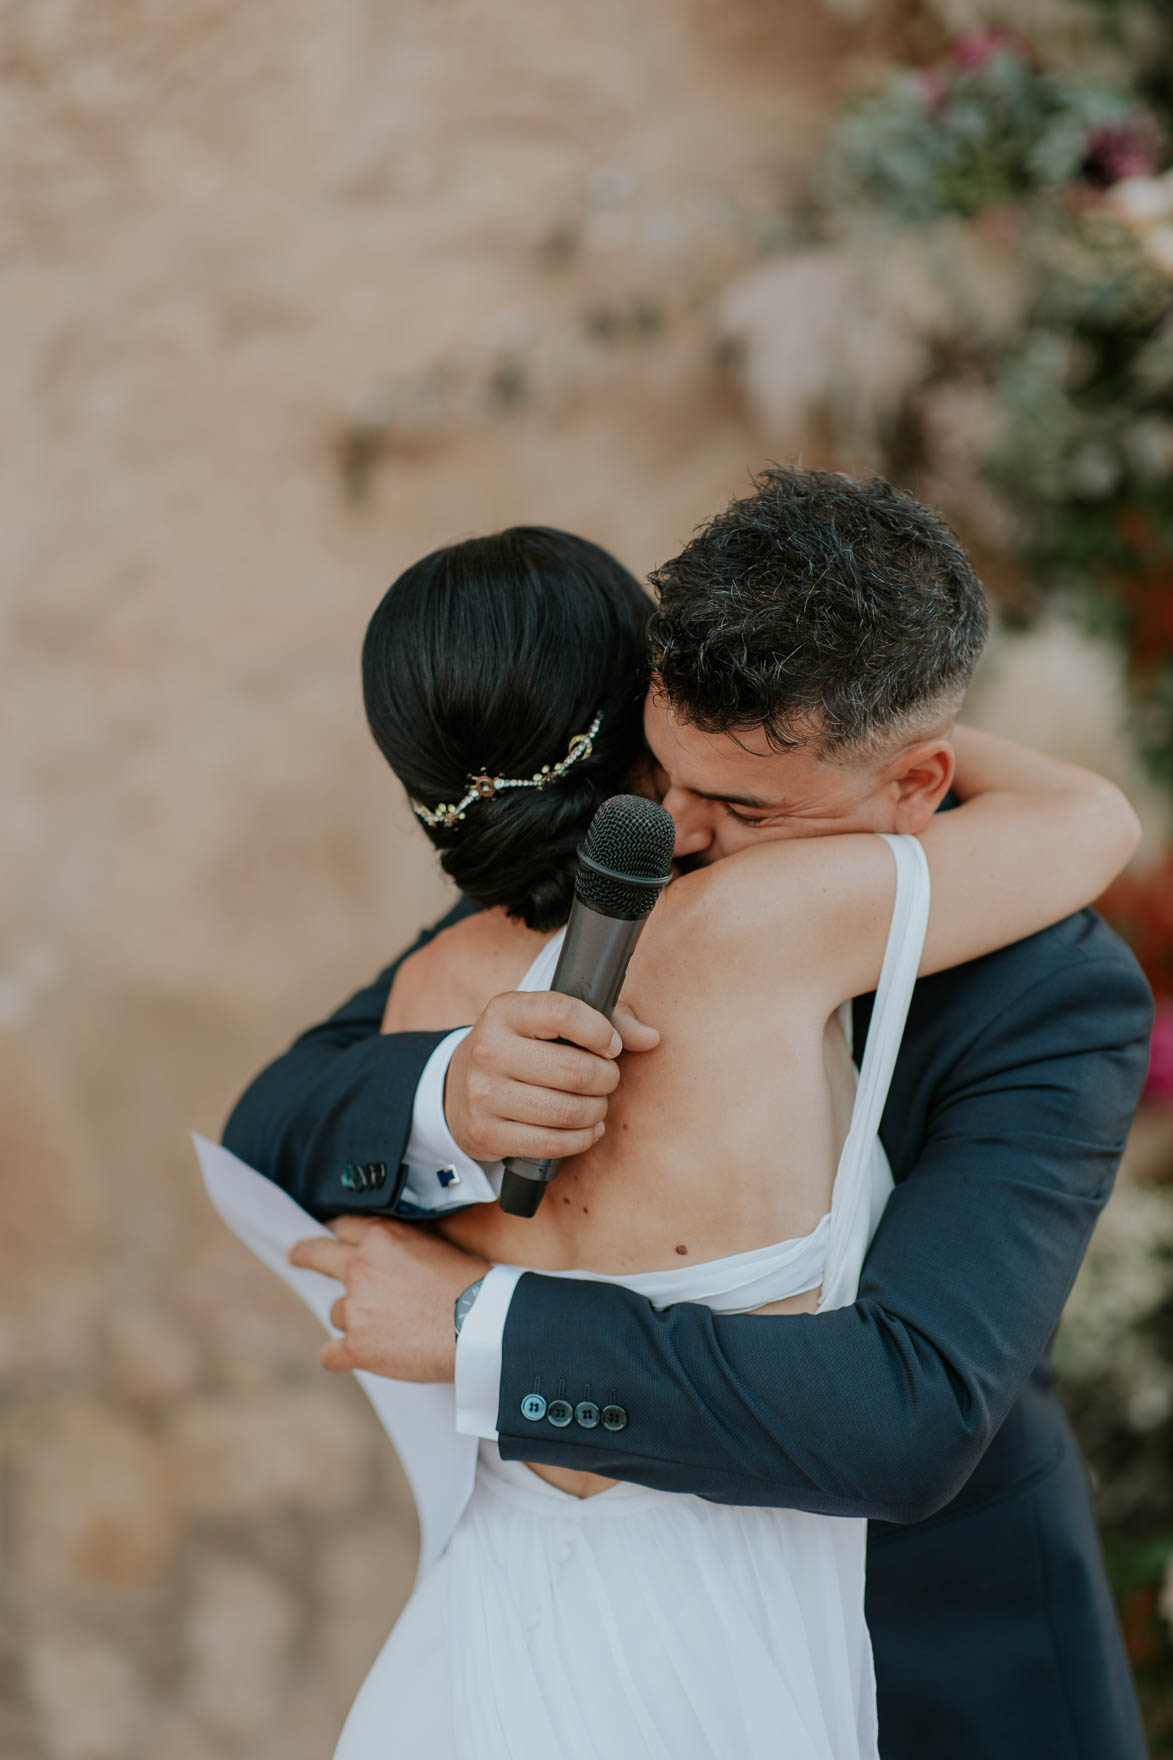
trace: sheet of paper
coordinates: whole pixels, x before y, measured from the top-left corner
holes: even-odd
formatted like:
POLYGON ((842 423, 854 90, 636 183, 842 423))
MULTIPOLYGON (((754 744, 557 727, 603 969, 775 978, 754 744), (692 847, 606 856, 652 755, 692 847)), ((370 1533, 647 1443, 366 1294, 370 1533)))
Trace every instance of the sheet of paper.
MULTIPOLYGON (((453 1385, 397 1382, 358 1371, 356 1377, 400 1457, 416 1503, 421 1533, 421 1552, 417 1582, 443 1550, 471 1493, 476 1468, 477 1440, 457 1433, 453 1385)), ((297 1240, 330 1233, 281 1189, 217 1143, 191 1133, 204 1181, 213 1206, 230 1230, 267 1266, 293 1289, 331 1335, 337 1335, 328 1318, 333 1303, 344 1291, 338 1282, 321 1274, 288 1265, 285 1251, 297 1240)))

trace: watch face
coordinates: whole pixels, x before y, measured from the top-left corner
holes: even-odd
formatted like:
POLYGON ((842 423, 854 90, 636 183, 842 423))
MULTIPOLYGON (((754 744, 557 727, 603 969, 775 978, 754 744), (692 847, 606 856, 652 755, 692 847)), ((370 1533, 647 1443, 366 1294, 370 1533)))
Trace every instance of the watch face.
POLYGON ((455 1303, 454 1314, 456 1333, 458 1337, 464 1321, 474 1302, 484 1280, 482 1276, 459 1295, 455 1303))

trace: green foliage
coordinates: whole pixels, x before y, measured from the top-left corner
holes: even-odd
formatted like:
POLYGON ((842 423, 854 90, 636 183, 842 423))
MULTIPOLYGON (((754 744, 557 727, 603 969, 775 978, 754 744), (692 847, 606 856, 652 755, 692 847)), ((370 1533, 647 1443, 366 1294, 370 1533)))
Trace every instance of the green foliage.
POLYGON ((889 217, 913 224, 950 214, 969 218, 988 208, 1018 204, 1037 192, 1058 192, 1081 172, 1092 131, 1126 125, 1133 110, 1126 94, 1040 74, 1023 54, 1008 43, 975 66, 918 73, 900 69, 879 92, 861 99, 841 119, 822 173, 824 194, 833 207, 845 203, 879 203, 889 217))

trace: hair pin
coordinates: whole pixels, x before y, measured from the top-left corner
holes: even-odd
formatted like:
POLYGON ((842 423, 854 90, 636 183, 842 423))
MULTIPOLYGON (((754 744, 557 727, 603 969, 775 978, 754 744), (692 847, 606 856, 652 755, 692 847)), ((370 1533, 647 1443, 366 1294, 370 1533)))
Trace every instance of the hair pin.
POLYGON ((573 737, 565 757, 553 765, 545 765, 530 778, 504 778, 490 774, 487 770, 468 777, 468 789, 460 801, 431 809, 409 796, 412 811, 429 827, 442 826, 449 829, 465 818, 466 809, 478 799, 488 799, 508 790, 544 788, 561 777, 579 760, 590 756, 603 718, 600 710, 587 731, 573 737))

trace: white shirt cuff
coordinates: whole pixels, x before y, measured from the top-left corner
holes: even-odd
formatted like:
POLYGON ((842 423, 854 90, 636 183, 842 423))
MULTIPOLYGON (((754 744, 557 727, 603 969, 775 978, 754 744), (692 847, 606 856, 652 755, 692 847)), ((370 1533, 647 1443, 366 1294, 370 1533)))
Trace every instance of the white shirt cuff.
POLYGON ((513 1292, 525 1268, 498 1264, 488 1272, 472 1306, 464 1320, 456 1346, 455 1370, 456 1428, 461 1433, 496 1441, 504 1328, 513 1292))
POLYGON ((482 1164, 472 1159, 457 1146, 448 1128, 444 1112, 445 1079, 452 1056, 472 1027, 462 1027, 449 1034, 436 1046, 425 1065, 417 1087, 410 1134, 404 1157, 408 1172, 400 1194, 400 1204, 435 1215, 478 1202, 493 1202, 500 1194, 502 1163, 482 1164))

